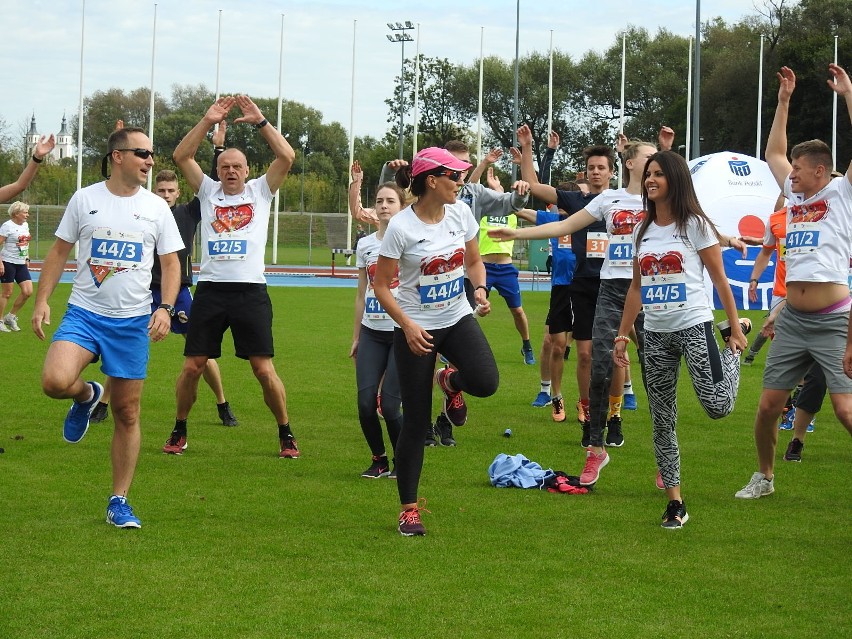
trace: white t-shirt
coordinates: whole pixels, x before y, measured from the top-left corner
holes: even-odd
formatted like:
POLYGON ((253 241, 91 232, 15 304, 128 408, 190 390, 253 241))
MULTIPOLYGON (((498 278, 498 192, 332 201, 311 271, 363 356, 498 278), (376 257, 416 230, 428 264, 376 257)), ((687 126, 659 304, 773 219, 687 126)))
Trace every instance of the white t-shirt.
POLYGON ((464 292, 464 271, 465 243, 478 237, 479 227, 469 206, 458 201, 444 206, 444 218, 436 224, 426 224, 420 220, 410 205, 391 219, 380 249, 380 255, 398 260, 400 285, 397 300, 405 314, 426 330, 451 327, 471 311, 464 292))
POLYGON ((635 252, 638 260, 641 279, 641 296, 645 318, 645 329, 657 332, 675 332, 713 319, 712 306, 707 294, 704 279, 704 265, 697 252, 719 243, 709 224, 704 229, 698 220, 692 219, 687 224, 685 237, 679 233, 675 224, 660 226, 653 222, 649 224, 639 246, 635 246, 636 230, 633 235, 635 252))
POLYGON ((633 243, 632 238, 633 228, 644 218, 644 209, 641 196, 627 192, 626 188, 606 190, 587 204, 585 208, 595 219, 605 221, 608 234, 606 250, 606 258, 601 268, 600 279, 633 279, 633 243))
POLYGON ((71 198, 55 233, 58 238, 70 243, 79 242, 76 274, 69 303, 101 315, 125 318, 150 314, 151 294, 149 289, 155 248, 160 255, 172 253, 185 247, 171 211, 163 199, 141 187, 134 195, 125 197, 113 195, 107 188, 104 181, 78 190, 71 198))
POLYGON ((6 238, 2 248, 2 261, 17 264, 25 264, 29 256, 29 244, 31 237, 27 221, 20 225, 11 220, 6 220, 0 227, 0 235, 6 238))
POLYGON ((205 175, 197 195, 201 205, 201 235, 202 257, 198 281, 225 282, 265 283, 265 248, 268 235, 268 224, 270 216, 270 206, 274 195, 270 190, 265 175, 247 182, 242 193, 238 195, 225 195, 220 183, 205 175))
POLYGON ((787 216, 785 251, 785 260, 787 268, 787 282, 829 282, 846 284, 849 268, 849 256, 852 252, 852 186, 846 176, 834 178, 826 187, 806 200, 802 193, 793 193, 789 176, 785 179, 784 192, 789 201, 787 216))
MULTIPOLYGON (((361 324, 374 330, 381 331, 392 331, 394 327, 393 321, 378 301, 374 293, 373 283, 381 242, 375 233, 359 239, 356 249, 356 267, 365 269, 367 278, 367 285, 365 293, 365 306, 361 324)), ((399 281, 397 275, 391 283, 390 288, 393 295, 398 292, 399 281)))

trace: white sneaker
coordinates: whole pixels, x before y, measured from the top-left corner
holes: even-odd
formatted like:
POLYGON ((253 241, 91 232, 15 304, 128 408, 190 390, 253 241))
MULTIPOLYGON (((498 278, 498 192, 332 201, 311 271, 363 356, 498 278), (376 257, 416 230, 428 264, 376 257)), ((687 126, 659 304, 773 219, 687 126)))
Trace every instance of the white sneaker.
POLYGON ((6 325, 5 321, 1 321, 3 322, 0 322, 0 332, 7 332, 5 333, 11 332, 11 329, 6 325))
POLYGON ((746 499, 755 499, 772 494, 774 491, 774 478, 767 480, 764 474, 759 472, 755 472, 748 484, 735 494, 735 498, 746 499))
POLYGON ((12 331, 17 332, 21 330, 19 327, 17 322, 18 318, 17 316, 9 313, 3 318, 4 325, 8 327, 12 331))

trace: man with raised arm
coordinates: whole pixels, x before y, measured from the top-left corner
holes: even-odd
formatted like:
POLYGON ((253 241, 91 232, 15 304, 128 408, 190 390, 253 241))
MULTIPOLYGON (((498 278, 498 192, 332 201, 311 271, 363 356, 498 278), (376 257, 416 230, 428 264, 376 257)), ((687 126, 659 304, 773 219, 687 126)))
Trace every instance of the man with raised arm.
POLYGON ((300 453, 289 424, 284 386, 273 365, 272 306, 266 288, 264 259, 271 201, 291 168, 295 155, 290 145, 276 129, 270 125, 257 106, 247 95, 221 97, 211 106, 200 121, 184 138, 175 150, 174 159, 201 203, 201 237, 202 261, 184 351, 185 363, 177 382, 177 406, 175 426, 167 444, 182 451, 186 449, 187 418, 196 399, 198 383, 208 359, 220 357, 223 334, 230 327, 237 357, 250 361, 252 371, 262 387, 264 400, 278 424, 279 458, 298 458, 300 453), (218 182, 206 176, 194 158, 200 144, 211 127, 223 121, 235 105, 243 114, 233 122, 252 124, 276 156, 263 176, 247 181, 249 172, 246 156, 239 149, 229 148, 220 154, 217 161, 218 182))
POLYGON ((66 312, 48 350, 42 374, 42 389, 50 398, 75 400, 64 421, 63 438, 70 443, 78 443, 87 432, 91 414, 103 393, 100 383, 82 381, 81 372, 91 363, 102 360, 101 371, 112 379, 114 430, 111 451, 113 477, 112 495, 107 507, 107 522, 122 528, 142 527, 127 500, 140 449, 140 401, 148 364, 149 340, 158 341, 167 336, 180 281, 180 266, 176 252, 184 247, 175 220, 164 200, 143 188, 154 163, 151 139, 139 128, 124 128, 111 133, 101 169, 106 177, 108 164, 112 172, 105 181, 80 189, 71 199, 56 231, 56 240, 43 264, 31 324, 39 340, 45 338, 42 324, 50 324, 49 298, 56 286, 72 248, 78 242, 77 270, 66 312), (155 249, 162 267, 161 304, 152 314, 150 284, 155 249))
MULTIPOLYGON (((788 200, 786 242, 787 300, 774 323, 775 335, 767 356, 761 395, 754 428, 759 468, 747 485, 735 494, 736 498, 755 499, 774 493, 774 462, 778 433, 776 425, 790 392, 815 361, 823 368, 836 417, 852 433, 852 346, 849 340, 850 296, 848 281, 850 250, 852 246, 852 166, 844 176, 832 178, 833 160, 830 147, 818 139, 802 142, 793 147, 787 160, 787 125, 790 99, 795 89, 796 75, 787 67, 783 67, 777 75, 780 82, 777 107, 765 152, 766 161, 788 200)), ((829 87, 845 100, 848 112, 852 117, 852 84, 846 72, 838 65, 830 64, 828 69, 833 79, 828 81, 829 87)))

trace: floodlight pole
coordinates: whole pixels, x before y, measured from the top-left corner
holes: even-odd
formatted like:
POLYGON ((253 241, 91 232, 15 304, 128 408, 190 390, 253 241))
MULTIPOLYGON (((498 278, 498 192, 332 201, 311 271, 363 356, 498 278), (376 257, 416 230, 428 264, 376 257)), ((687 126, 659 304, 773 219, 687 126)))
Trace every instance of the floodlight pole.
POLYGON ((404 113, 405 97, 404 93, 405 89, 404 73, 405 53, 405 42, 413 42, 413 38, 406 32, 415 28, 411 21, 407 21, 403 24, 399 22, 393 23, 387 23, 388 28, 394 33, 386 36, 391 43, 401 43, 400 99, 399 110, 399 130, 398 134, 399 148, 399 158, 403 158, 403 139, 404 113))

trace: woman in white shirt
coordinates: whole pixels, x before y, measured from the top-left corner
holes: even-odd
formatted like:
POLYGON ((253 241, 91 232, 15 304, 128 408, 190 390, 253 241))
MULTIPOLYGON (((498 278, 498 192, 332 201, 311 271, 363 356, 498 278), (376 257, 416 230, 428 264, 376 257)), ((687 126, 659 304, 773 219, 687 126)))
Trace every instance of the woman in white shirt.
POLYGON ((8 209, 10 219, 0 226, 0 246, 2 246, 2 262, 0 262, 0 280, 2 288, 0 292, 0 332, 19 331, 18 320, 18 312, 33 293, 32 279, 28 268, 29 256, 30 231, 28 225, 29 205, 16 200, 8 209), (20 293, 13 303, 11 311, 6 314, 6 307, 12 296, 15 282, 20 287, 20 293))
POLYGON ((397 172, 396 181, 402 188, 410 188, 417 201, 392 218, 383 239, 373 287, 378 301, 394 321, 394 349, 404 410, 403 425, 395 451, 397 477, 401 508, 398 527, 401 534, 408 536, 426 534, 420 519, 417 492, 424 454, 424 440, 431 423, 432 380, 438 351, 456 366, 440 369, 434 377, 444 396, 443 413, 452 424, 458 426, 465 422, 467 410, 461 392, 484 398, 496 392, 499 377, 493 354, 483 333, 473 316, 464 289, 465 274, 473 286, 478 315, 486 315, 490 310, 485 283, 486 276, 478 245, 479 227, 469 206, 457 200, 457 194, 471 165, 442 148, 430 147, 419 152, 410 164, 397 172), (399 280, 397 296, 390 292, 398 268, 399 280))
MULTIPOLYGON (((359 421, 364 435, 372 454, 372 463, 360 476, 373 479, 392 475, 378 414, 379 409, 383 416, 393 452, 402 426, 401 402, 397 369, 393 353, 393 322, 376 297, 373 285, 380 247, 389 222, 401 209, 406 194, 394 183, 385 183, 377 190, 374 212, 377 216, 378 230, 360 239, 356 247, 356 266, 358 270, 358 288, 355 300, 353 338, 349 356, 355 360, 359 421), (381 404, 378 398, 381 384, 381 404)), ((396 290, 397 281, 391 284, 392 290, 396 290)))
POLYGON ((718 231, 702 210, 695 194, 687 164, 681 156, 670 150, 651 155, 646 165, 642 193, 647 216, 634 230, 633 276, 613 353, 614 363, 623 367, 629 364, 626 352, 629 330, 640 311, 644 311, 646 384, 653 427, 654 449, 659 472, 658 486, 666 491, 669 501, 661 524, 666 529, 679 529, 689 519, 680 491, 680 456, 676 432, 677 416, 676 396, 681 357, 685 359, 695 392, 707 415, 716 420, 727 415, 733 410, 739 383, 739 354, 748 346, 723 266, 718 231), (716 288, 731 327, 726 346, 720 353, 714 334, 712 306, 704 285, 705 267, 716 288))

